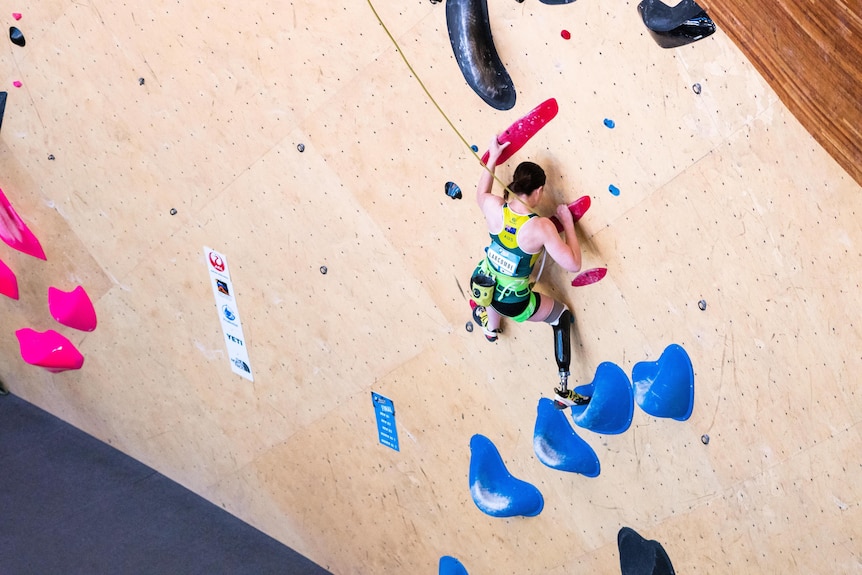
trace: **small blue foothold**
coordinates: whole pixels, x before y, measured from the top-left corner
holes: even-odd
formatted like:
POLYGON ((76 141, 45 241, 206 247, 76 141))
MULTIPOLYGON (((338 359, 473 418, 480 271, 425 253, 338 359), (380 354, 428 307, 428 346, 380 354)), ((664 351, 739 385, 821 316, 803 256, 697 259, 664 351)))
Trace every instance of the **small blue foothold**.
POLYGON ((613 120, 605 118, 603 122, 606 127, 612 129, 615 127, 615 123, 613 120))
POLYGON ((472 151, 478 153, 478 147, 476 145, 472 145, 471 147, 472 151))
POLYGON ((610 193, 615 196, 619 196, 620 194, 620 189, 613 185, 610 185, 608 189, 609 189, 610 193))

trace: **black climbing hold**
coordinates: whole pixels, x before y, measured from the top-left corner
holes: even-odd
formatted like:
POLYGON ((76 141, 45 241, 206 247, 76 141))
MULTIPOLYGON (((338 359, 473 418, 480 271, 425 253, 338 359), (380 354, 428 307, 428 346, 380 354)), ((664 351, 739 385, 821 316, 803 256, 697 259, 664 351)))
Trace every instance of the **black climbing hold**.
POLYGON ((138 79, 139 85, 144 85, 145 83, 145 79, 142 77, 141 77, 138 79))
POLYGON ((673 48, 682 46, 710 36, 715 32, 716 26, 703 9, 693 0, 683 0, 672 7, 659 0, 642 0, 637 8, 650 34, 659 46, 663 48, 673 48))
POLYGON ((707 304, 705 300, 701 300, 698 302, 698 306, 701 311, 703 311, 707 308, 707 304))
POLYGON ((10 38, 13 43, 21 47, 25 46, 26 41, 23 35, 19 29, 15 27, 10 27, 10 38))
POLYGON ((702 86, 698 83, 694 83, 696 84, 693 84, 692 88, 695 94, 700 95, 702 90, 701 87, 702 86))
POLYGON ((327 275, 328 270, 326 266, 321 266, 320 269, 320 273, 325 275, 326 273, 327 275))
POLYGON ((3 91, 0 94, 0 129, 2 126, 2 122, 5 111, 5 108, 7 96, 7 92, 3 91))
POLYGON ((447 28, 451 46, 460 69, 468 85, 488 104, 498 110, 509 110, 515 105, 516 93, 513 83, 500 58, 494 44, 491 32, 487 0, 447 0, 446 5, 447 28))
POLYGON ((465 324, 465 328, 467 332, 472 332, 473 330, 473 323, 470 321, 469 321, 465 324))
POLYGON ((48 160, 52 161, 55 160, 55 156, 53 154, 49 154, 48 159, 48 160))
POLYGON ((710 440, 709 435, 705 434, 703 436, 702 434, 701 440, 704 445, 706 445, 708 444, 710 440))
POLYGON ((172 215, 172 216, 177 214, 177 210, 175 208, 171 208, 170 211, 170 215, 172 215))
POLYGON ((4 396, 9 395, 10 392, 6 388, 2 381, 0 381, 0 396, 4 396))
POLYGON ((453 199, 462 199, 462 193, 459 187, 456 183, 450 182, 445 183, 445 192, 447 196, 453 199))
POLYGON ((430 0, 432 4, 437 4, 441 2, 441 0, 430 0))
POLYGON ((300 153, 304 152, 305 148, 304 144, 300 143, 297 145, 297 149, 300 153))
POLYGON ((652 540, 646 540, 631 528, 623 527, 618 534, 618 546, 620 557, 621 575, 675 575, 675 571, 667 554, 659 542, 652 540))

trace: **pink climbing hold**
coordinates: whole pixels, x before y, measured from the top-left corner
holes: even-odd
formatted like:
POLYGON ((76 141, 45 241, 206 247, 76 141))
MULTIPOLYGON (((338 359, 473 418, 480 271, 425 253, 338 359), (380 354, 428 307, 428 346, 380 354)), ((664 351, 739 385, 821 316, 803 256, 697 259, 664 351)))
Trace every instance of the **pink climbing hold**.
POLYGON ((0 238, 8 245, 17 250, 42 260, 47 260, 44 252, 38 240, 20 218, 11 205, 2 190, 0 188, 0 238))
POLYGON ((53 287, 49 287, 48 294, 49 311, 56 321, 66 326, 83 331, 92 331, 96 328, 97 320, 94 307, 88 295, 82 286, 78 286, 72 292, 65 292, 53 287))
POLYGON ((582 272, 572 280, 571 285, 574 287, 579 287, 593 284, 604 278, 607 273, 607 268, 593 268, 582 272))
POLYGON ((17 279, 13 271, 0 259, 0 293, 12 299, 18 300, 19 294, 17 279))
POLYGON ((20 13, 12 13, 13 18, 16 20, 16 21, 21 19, 22 18, 22 14, 20 13))
POLYGON ((17 88, 23 87, 22 86, 22 82, 16 80, 14 81, 13 82, 13 86, 17 88))
POLYGON ((561 31, 561 37, 566 40, 569 40, 571 37, 571 35, 569 31, 564 29, 564 30, 561 31))
POLYGON ((27 327, 14 332, 19 341, 22 359, 28 364, 41 367, 52 373, 57 373, 69 370, 76 370, 81 368, 84 362, 84 358, 74 345, 66 338, 54 330, 48 330, 44 332, 37 332, 27 327))

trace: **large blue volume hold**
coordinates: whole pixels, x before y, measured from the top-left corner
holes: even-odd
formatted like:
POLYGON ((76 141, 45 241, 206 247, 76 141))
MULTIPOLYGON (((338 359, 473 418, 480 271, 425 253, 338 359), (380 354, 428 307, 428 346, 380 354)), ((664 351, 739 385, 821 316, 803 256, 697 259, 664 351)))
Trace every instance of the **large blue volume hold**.
POLYGON ((537 488, 531 484, 513 477, 508 471, 496 447, 487 437, 477 434, 472 437, 470 442, 471 454, 469 475, 470 491, 475 504, 483 512, 493 517, 532 516, 538 515, 542 511, 544 503, 543 497, 537 488))
POLYGON ((647 413, 656 417, 670 418, 681 421, 687 420, 691 415, 694 403, 694 375, 692 363, 686 351, 678 344, 670 344, 656 362, 637 362, 632 371, 632 382, 634 386, 636 403, 647 413))
POLYGON ((575 424, 581 427, 600 434, 620 434, 624 432, 630 427, 634 410, 634 393, 627 374, 616 364, 609 362, 603 362, 598 366, 593 382, 587 385, 576 387, 575 392, 591 397, 590 402, 586 405, 571 407, 571 416, 575 424))
POLYGON ((538 459, 547 466, 557 470, 583 474, 588 477, 597 477, 600 472, 600 462, 595 452, 587 442, 580 438, 572 427, 563 411, 555 407, 554 402, 546 398, 541 398, 537 407, 537 418, 534 430, 534 437, 533 441, 534 451, 538 459))

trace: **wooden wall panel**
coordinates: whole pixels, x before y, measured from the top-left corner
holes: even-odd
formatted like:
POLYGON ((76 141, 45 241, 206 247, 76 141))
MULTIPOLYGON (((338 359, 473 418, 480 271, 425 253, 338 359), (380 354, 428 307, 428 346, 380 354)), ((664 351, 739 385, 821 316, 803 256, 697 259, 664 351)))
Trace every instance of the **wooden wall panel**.
POLYGON ((858 96, 862 87, 862 44, 858 40, 862 32, 862 3, 857 0, 833 2, 792 2, 781 0, 774 2, 708 0, 701 3, 721 28, 738 46, 752 64, 763 76, 785 104, 811 134, 857 182, 862 182, 862 105, 858 96))
POLYGON ((432 96, 468 143, 483 149, 492 135, 550 96, 558 99, 561 113, 498 173, 505 180, 522 158, 541 162, 549 175, 544 211, 588 193, 594 205, 579 225, 586 267, 608 266, 608 277, 591 287, 571 288, 571 275, 549 264, 539 285, 574 309, 572 381, 589 382, 601 362, 615 362, 626 372, 676 342, 689 351, 696 373, 695 411, 687 422, 656 419, 636 409, 631 429, 617 436, 578 432, 597 451, 603 471, 593 479, 543 467, 532 451, 536 404, 558 383, 549 326, 512 323, 494 346, 464 327, 470 316, 463 289, 488 237, 472 199, 479 163, 421 88, 365 2, 331 5, 296 0, 239 7, 224 2, 39 4, 18 23, 29 42, 0 55, 0 81, 10 92, 0 139, 0 186, 46 247, 47 263, 0 246, 0 257, 20 276, 22 298, 0 300, 0 377, 14 392, 140 459, 339 574, 434 573, 441 555, 456 555, 471 573, 618 573, 617 533, 624 525, 664 544, 679 573, 850 572, 857 567, 860 550, 858 465, 862 328, 856 319, 862 275, 861 187, 805 129, 806 121, 744 46, 731 42, 731 13, 715 5, 718 34, 677 50, 661 50, 646 33, 633 3, 492 3, 494 40, 519 92, 513 111, 492 111, 464 83, 449 46, 443 5, 422 1, 376 6, 432 96), (494 519, 479 511, 468 493, 469 441, 478 432, 493 440, 511 473, 541 489, 546 507, 537 518, 494 519), (255 379, 253 384, 231 373, 203 256, 205 244, 227 255, 255 379), (58 328, 87 358, 81 371, 52 374, 21 362, 14 330, 58 328), (75 282, 88 288, 100 318, 96 332, 76 333, 49 318, 45 297, 49 284, 70 289, 75 282), (394 400, 401 451, 378 444, 371 391, 394 400), (444 196, 447 180, 462 187, 464 200, 444 196))

